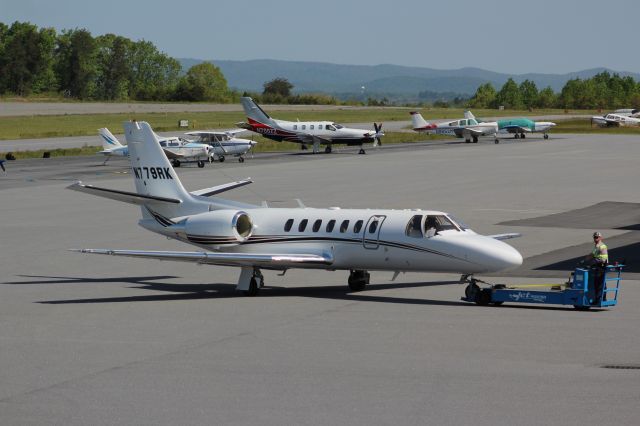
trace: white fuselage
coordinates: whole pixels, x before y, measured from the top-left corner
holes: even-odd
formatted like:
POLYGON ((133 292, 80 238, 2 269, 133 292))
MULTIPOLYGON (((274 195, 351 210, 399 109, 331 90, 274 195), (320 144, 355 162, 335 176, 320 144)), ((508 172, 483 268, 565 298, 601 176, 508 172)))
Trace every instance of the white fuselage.
POLYGON ((167 138, 163 138, 159 140, 160 145, 165 151, 169 151, 187 159, 198 159, 207 158, 210 154, 210 147, 207 145, 189 141, 178 137, 171 137, 167 138))
POLYGON ((480 235, 458 224, 443 212, 415 210, 281 208, 252 208, 242 210, 250 216, 253 225, 250 236, 240 239, 230 231, 232 226, 219 218, 230 216, 223 210, 213 211, 182 218, 174 226, 151 219, 144 219, 139 223, 145 228, 208 250, 241 253, 261 254, 325 252, 335 260, 332 264, 316 267, 329 270, 347 269, 448 272, 466 274, 495 272, 516 267, 522 263, 522 258, 518 251, 509 245, 490 237, 480 235), (436 220, 446 223, 434 225, 436 220))
POLYGON ((209 145, 212 152, 216 157, 233 156, 243 156, 258 143, 247 139, 233 137, 228 134, 221 132, 192 132, 186 134, 189 136, 195 136, 196 138, 194 142, 209 145))

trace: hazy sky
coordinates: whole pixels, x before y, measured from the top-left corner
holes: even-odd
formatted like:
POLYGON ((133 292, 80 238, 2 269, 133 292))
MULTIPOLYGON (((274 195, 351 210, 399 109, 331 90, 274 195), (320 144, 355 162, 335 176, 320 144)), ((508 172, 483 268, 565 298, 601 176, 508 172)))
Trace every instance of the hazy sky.
POLYGON ((9 24, 16 20, 62 29, 87 28, 94 36, 112 32, 135 40, 146 39, 171 56, 205 59, 273 59, 315 61, 349 64, 380 64, 385 63, 446 69, 472 66, 500 72, 513 73, 539 72, 560 73, 602 66, 621 71, 640 72, 640 52, 638 48, 640 20, 640 0, 554 0, 453 0, 436 2, 425 0, 389 1, 339 0, 308 1, 302 0, 190 0, 170 1, 101 0, 0 0, 0 21, 9 24))

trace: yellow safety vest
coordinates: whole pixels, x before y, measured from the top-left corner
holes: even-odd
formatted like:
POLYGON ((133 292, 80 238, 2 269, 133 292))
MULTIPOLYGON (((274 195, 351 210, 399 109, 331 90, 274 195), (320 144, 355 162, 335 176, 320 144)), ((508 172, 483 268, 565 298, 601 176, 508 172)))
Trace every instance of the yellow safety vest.
POLYGON ((600 263, 608 263, 608 254, 603 254, 601 253, 602 249, 607 250, 607 245, 603 243, 599 243, 601 244, 596 245, 592 252, 593 259, 600 263))

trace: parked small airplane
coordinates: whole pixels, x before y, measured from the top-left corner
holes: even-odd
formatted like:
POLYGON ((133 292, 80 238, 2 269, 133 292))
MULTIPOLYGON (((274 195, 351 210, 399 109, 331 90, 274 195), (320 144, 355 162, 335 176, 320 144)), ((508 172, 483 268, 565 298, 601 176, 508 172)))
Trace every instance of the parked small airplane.
POLYGON ((317 121, 295 122, 273 119, 258 105, 249 97, 241 97, 241 103, 247 116, 248 122, 237 123, 237 126, 260 134, 272 140, 293 142, 302 144, 304 150, 308 144, 313 146, 313 152, 317 153, 321 144, 326 145, 325 153, 331 153, 333 144, 345 144, 351 146, 360 146, 359 154, 365 154, 365 149, 361 146, 365 143, 373 143, 374 148, 381 144, 382 128, 382 124, 374 124, 375 131, 352 128, 348 128, 334 122, 326 121, 317 121))
POLYGON ((486 122, 480 123, 472 116, 457 120, 438 123, 428 123, 419 112, 414 111, 410 113, 412 118, 413 130, 417 132, 425 132, 435 134, 440 134, 451 135, 460 138, 464 138, 467 143, 473 142, 477 144, 479 136, 493 136, 495 144, 499 143, 498 134, 498 124, 495 122, 486 122))
MULTIPOLYGON (((171 160, 174 167, 179 167, 182 161, 195 160, 201 169, 205 164, 204 159, 210 160, 213 150, 209 145, 192 142, 179 137, 161 137, 156 134, 159 144, 163 149, 167 157, 171 160)), ((128 146, 122 145, 118 139, 106 128, 100 128, 99 133, 102 138, 103 151, 99 152, 107 156, 106 160, 104 161, 103 166, 113 156, 129 156, 128 146)))
MULTIPOLYGON (((228 200, 213 196, 252 183, 249 179, 191 192, 187 192, 159 146, 157 137, 146 122, 126 122, 124 126, 127 139, 136 193, 96 187, 78 182, 67 188, 140 206, 142 215, 139 225, 151 231, 198 247, 200 251, 161 251, 90 249, 73 250, 78 252, 241 267, 237 288, 251 296, 256 295, 264 280, 261 269, 286 271, 294 268, 350 271, 348 285, 352 291, 362 290, 369 282, 369 270, 394 271, 394 277, 401 272, 409 271, 461 273, 466 281, 472 274, 502 271, 522 265, 522 257, 518 251, 500 240, 517 236, 513 234, 481 236, 444 212, 428 210, 412 210, 313 208, 271 208, 228 200)), ((478 285, 471 279, 470 289, 478 285)))
POLYGON ((100 128, 98 131, 100 136, 102 140, 102 144, 103 150, 98 152, 106 156, 106 158, 103 164, 104 166, 112 156, 125 157, 129 155, 128 151, 128 147, 121 144, 117 138, 106 128, 100 128))
MULTIPOLYGON (((514 134, 514 138, 525 138, 525 133, 534 132, 544 133, 543 134, 544 139, 549 139, 548 131, 556 125, 556 123, 550 122, 539 122, 531 120, 527 118, 516 118, 510 119, 497 120, 498 128, 500 133, 509 133, 514 134)), ((480 122, 470 111, 465 111, 465 118, 470 119, 475 119, 480 122)))
POLYGON ((210 145, 212 158, 224 163, 226 156, 233 156, 238 157, 239 162, 244 162, 244 155, 258 143, 249 139, 236 138, 235 135, 247 131, 244 129, 235 129, 223 132, 209 131, 197 131, 185 133, 186 135, 196 137, 195 142, 202 144, 210 145))
POLYGON ((591 121, 592 125, 595 124, 601 127, 625 127, 640 126, 640 118, 636 118, 630 115, 626 115, 613 113, 609 113, 604 116, 592 116, 591 121))

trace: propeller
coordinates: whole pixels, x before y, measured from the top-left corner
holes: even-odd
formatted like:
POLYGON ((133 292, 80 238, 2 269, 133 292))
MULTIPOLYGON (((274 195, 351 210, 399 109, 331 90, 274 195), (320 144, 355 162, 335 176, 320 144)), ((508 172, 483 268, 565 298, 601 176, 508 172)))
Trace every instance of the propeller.
POLYGON ((374 135, 374 142, 373 146, 375 147, 380 146, 382 145, 381 138, 385 134, 382 132, 382 128, 383 124, 381 122, 378 126, 378 124, 374 122, 374 128, 376 133, 374 135))

